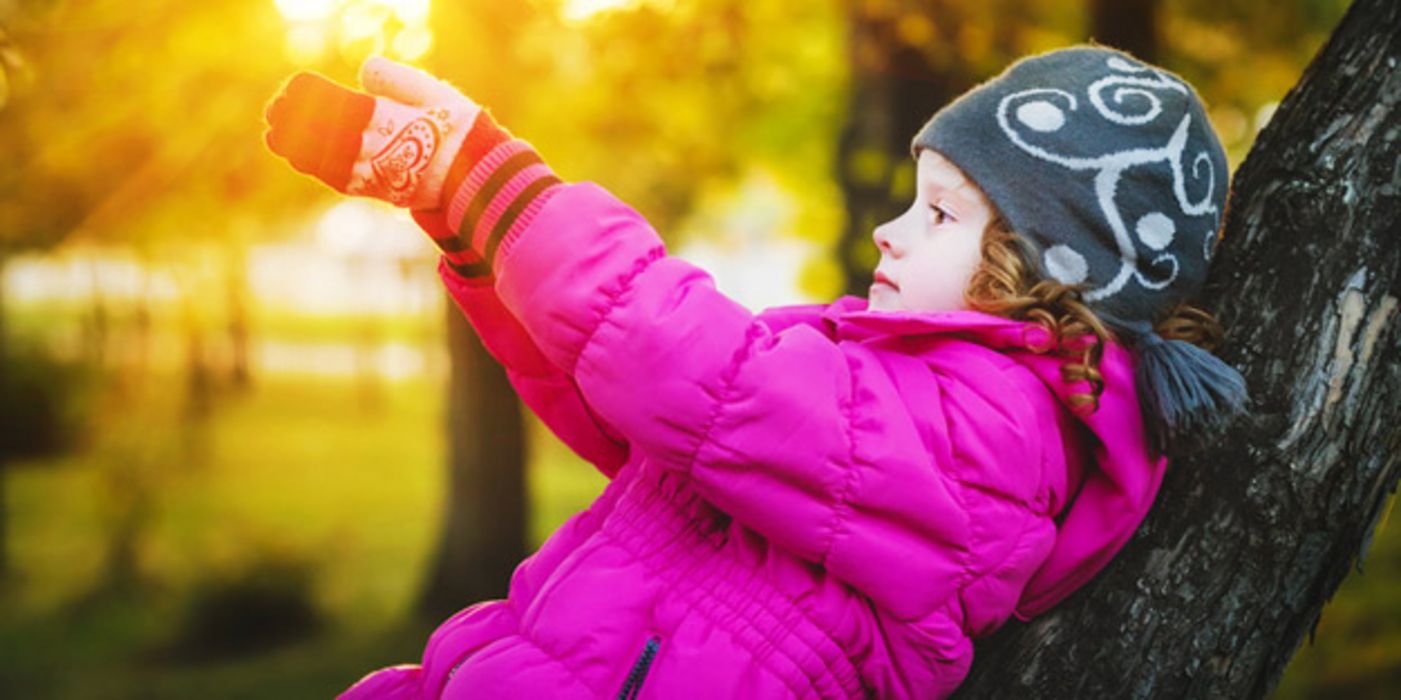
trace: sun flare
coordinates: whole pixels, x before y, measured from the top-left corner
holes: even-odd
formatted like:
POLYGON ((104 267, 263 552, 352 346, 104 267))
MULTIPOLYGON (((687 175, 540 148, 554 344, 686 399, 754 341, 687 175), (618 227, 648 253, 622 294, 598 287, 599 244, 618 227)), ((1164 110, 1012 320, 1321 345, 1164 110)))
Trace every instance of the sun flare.
POLYGON ((275 5, 284 18, 290 21, 313 21, 324 20, 334 12, 338 4, 337 0, 274 0, 275 5))
POLYGON ((272 0, 278 11, 287 22, 286 51, 296 64, 313 64, 338 48, 343 55, 385 52, 401 60, 414 61, 427 53, 434 41, 428 25, 431 0, 272 0))
POLYGON ((588 19, 600 13, 611 10, 631 8, 639 4, 639 0, 565 0, 561 9, 561 15, 566 21, 580 22, 588 19))

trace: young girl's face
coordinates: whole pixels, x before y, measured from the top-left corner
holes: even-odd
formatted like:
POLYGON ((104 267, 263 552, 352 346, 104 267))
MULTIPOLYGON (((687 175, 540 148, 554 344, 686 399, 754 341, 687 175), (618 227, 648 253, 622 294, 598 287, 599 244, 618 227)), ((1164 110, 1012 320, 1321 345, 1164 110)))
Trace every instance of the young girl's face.
POLYGON ((878 311, 940 311, 965 309, 964 292, 972 274, 981 261, 981 241, 984 231, 994 217, 994 209, 984 193, 951 162, 935 151, 925 149, 920 152, 917 163, 917 187, 912 206, 897 218, 876 227, 873 237, 881 256, 869 294, 868 309, 878 311))

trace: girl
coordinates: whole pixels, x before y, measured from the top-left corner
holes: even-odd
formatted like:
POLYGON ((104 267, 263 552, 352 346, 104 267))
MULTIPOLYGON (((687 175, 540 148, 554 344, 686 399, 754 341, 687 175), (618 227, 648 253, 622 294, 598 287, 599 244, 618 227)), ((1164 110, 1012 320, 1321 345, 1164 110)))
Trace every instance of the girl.
POLYGON ((1047 610, 1095 575, 1129 538, 1148 510, 1164 474, 1166 440, 1222 422, 1245 398, 1238 374, 1179 336, 1201 338, 1211 319, 1178 305, 1199 289, 1221 220, 1227 180, 1225 158, 1194 93, 1181 79, 1104 47, 1079 46, 1024 59, 939 111, 913 140, 918 188, 909 210, 873 232, 881 256, 869 297, 751 313, 716 291, 708 274, 668 254, 643 217, 594 184, 562 184, 533 151, 448 84, 379 57, 362 67, 363 95, 307 73, 295 76, 268 109, 270 149, 344 193, 376 196, 408 208, 443 250, 440 276, 522 397, 553 431, 612 480, 602 494, 516 569, 507 599, 473 604, 441 625, 428 641, 421 664, 372 672, 342 698, 661 698, 932 698, 950 695, 969 670, 973 639, 1047 610))

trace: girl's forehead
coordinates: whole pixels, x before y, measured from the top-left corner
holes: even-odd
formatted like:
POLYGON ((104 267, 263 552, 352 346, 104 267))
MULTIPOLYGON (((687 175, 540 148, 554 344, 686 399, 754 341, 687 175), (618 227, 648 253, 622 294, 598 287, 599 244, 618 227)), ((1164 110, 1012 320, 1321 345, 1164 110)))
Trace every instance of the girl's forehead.
POLYGON ((977 186, 964 176, 960 169, 936 151, 926 149, 921 151, 918 162, 918 172, 920 181, 926 186, 933 186, 945 192, 972 202, 981 202, 983 198, 977 186))

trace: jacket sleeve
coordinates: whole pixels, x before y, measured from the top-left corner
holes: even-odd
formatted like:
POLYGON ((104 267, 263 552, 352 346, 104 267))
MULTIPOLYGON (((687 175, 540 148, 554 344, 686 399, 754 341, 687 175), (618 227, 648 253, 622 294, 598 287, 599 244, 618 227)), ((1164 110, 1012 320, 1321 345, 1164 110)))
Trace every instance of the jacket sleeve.
MULTIPOLYGON (((546 359, 518 321, 502 304, 489 269, 473 262, 479 260, 448 225, 446 206, 433 210, 414 210, 413 218, 443 252, 438 271, 447 291, 474 329, 489 354, 501 364, 518 396, 564 444, 611 480, 628 458, 628 445, 624 439, 600 420, 584 400, 572 378, 546 359)), ((486 117, 477 121, 466 145, 454 163, 452 182, 460 190, 471 171, 469 166, 491 148, 525 149, 486 117)))
POLYGON ((900 353, 880 353, 860 343, 835 341, 810 324, 797 324, 776 330, 718 291, 707 273, 667 254, 661 240, 641 216, 596 185, 550 183, 534 189, 548 174, 517 185, 510 201, 500 202, 484 189, 462 196, 464 209, 532 212, 526 221, 470 227, 470 249, 493 274, 500 299, 549 361, 573 378, 587 404, 628 443, 668 469, 688 474, 698 492, 734 519, 794 553, 824 567, 901 620, 926 614, 975 574, 968 554, 979 534, 935 454, 948 437, 917 425, 902 394, 920 402, 941 400, 939 384, 932 379, 914 390, 896 385, 892 377, 918 375, 910 367, 892 368, 886 364, 920 361, 900 353))

